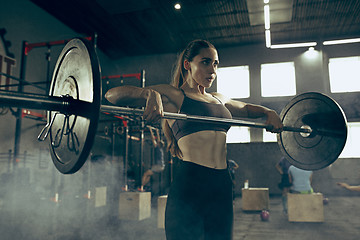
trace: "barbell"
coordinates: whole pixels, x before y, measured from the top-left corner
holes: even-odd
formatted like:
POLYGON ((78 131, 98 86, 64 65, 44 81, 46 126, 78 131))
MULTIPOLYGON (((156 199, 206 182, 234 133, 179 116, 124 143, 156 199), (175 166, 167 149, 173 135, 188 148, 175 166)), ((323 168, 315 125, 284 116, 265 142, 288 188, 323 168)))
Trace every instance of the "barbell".
MULTIPOLYGON (((142 109, 105 105, 101 105, 101 74, 99 62, 95 49, 91 43, 86 40, 75 38, 67 43, 60 54, 55 67, 48 96, 13 92, 0 92, 0 105, 34 109, 48 110, 47 123, 37 138, 43 142, 49 135, 50 142, 49 146, 52 159, 56 168, 63 174, 71 174, 77 172, 87 160, 95 139, 100 112, 105 111, 117 114, 140 116, 144 113, 142 109)), ((277 134, 278 143, 282 153, 293 165, 306 170, 314 170, 324 168, 336 160, 345 146, 347 135, 347 123, 345 115, 340 106, 331 98, 321 93, 311 92, 298 95, 291 100, 280 113, 280 117, 284 125, 283 132, 277 134)), ((246 121, 239 119, 228 119, 205 116, 195 116, 176 113, 164 112, 163 118, 180 120, 227 124, 233 126, 243 126, 268 129, 272 127, 263 123, 246 121)))

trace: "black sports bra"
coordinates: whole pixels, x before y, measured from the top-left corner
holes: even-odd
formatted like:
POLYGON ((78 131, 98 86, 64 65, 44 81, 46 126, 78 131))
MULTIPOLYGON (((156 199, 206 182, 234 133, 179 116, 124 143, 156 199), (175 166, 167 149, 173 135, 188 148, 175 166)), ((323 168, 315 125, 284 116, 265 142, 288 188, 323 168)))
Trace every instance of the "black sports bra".
MULTIPOLYGON (((204 102, 200 101, 187 97, 184 92, 184 99, 180 111, 180 113, 191 115, 215 117, 222 118, 227 118, 231 120, 232 116, 229 110, 222 104, 217 104, 204 102)), ((227 124, 217 123, 209 123, 199 122, 188 120, 176 120, 171 128, 175 137, 177 141, 182 137, 193 133, 206 130, 221 131, 227 132, 231 126, 227 124)), ((219 103, 221 101, 218 99, 219 103)))

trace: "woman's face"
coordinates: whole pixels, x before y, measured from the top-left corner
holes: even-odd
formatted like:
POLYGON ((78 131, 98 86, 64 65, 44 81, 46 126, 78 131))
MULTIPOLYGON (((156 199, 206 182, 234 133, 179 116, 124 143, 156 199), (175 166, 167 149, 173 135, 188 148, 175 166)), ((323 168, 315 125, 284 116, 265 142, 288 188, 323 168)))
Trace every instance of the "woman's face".
POLYGON ((192 61, 185 63, 185 67, 188 71, 188 80, 193 80, 197 84, 205 88, 209 88, 212 84, 216 77, 216 73, 219 62, 218 55, 216 49, 212 48, 204 48, 200 50, 198 55, 194 57, 192 61))

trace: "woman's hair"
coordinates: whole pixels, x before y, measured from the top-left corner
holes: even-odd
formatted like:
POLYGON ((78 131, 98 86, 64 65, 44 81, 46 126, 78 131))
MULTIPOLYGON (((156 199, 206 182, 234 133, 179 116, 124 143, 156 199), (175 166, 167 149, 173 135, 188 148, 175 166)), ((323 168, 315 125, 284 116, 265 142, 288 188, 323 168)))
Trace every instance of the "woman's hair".
MULTIPOLYGON (((171 85, 177 88, 181 88, 181 86, 185 83, 187 70, 184 67, 184 61, 186 60, 190 62, 194 59, 193 58, 199 54, 201 49, 211 48, 216 49, 211 43, 205 40, 192 40, 187 46, 179 55, 174 67, 172 80, 171 85)), ((177 142, 167 121, 165 120, 163 123, 163 128, 164 134, 167 140, 167 147, 170 152, 172 156, 180 158, 182 157, 182 153, 178 146, 177 142)))

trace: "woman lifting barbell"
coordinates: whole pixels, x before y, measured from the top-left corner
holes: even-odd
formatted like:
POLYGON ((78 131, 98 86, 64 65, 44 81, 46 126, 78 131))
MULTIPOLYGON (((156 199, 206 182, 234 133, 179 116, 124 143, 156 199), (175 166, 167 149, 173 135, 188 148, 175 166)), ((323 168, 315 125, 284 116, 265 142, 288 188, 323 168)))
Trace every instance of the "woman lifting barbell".
MULTIPOLYGON (((175 120, 165 119, 163 123, 163 128, 171 154, 181 159, 168 196, 165 217, 165 228, 167 240, 179 239, 183 240, 192 239, 232 239, 233 212, 232 189, 232 184, 226 164, 226 134, 230 125, 201 123, 182 120, 175 120)), ((147 122, 154 122, 160 119, 164 111, 224 118, 240 117, 255 118, 266 117, 266 123, 273 127, 270 132, 280 132, 283 126, 281 120, 276 112, 263 106, 245 103, 229 99, 218 93, 207 93, 206 89, 210 87, 215 79, 219 60, 216 48, 206 40, 196 40, 191 42, 179 56, 171 85, 157 85, 144 88, 140 88, 129 86, 122 86, 111 89, 106 93, 106 97, 112 104, 130 106, 145 106, 143 117, 147 122)))

